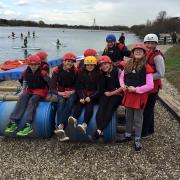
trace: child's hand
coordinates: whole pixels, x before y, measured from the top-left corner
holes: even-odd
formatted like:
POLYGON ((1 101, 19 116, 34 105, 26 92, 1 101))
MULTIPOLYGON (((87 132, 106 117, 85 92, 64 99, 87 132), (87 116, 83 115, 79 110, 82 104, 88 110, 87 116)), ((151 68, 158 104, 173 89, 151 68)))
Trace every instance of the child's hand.
POLYGON ((86 97, 85 100, 86 102, 90 102, 91 101, 90 97, 86 97))
POLYGON ((110 92, 105 92, 104 94, 107 96, 111 96, 113 94, 110 92))
POLYGON ((85 102, 85 100, 84 99, 80 99, 80 101, 83 105, 85 102))
POLYGON ((63 98, 64 96, 64 98, 68 98, 75 92, 73 91, 65 91, 64 94, 63 98))
POLYGON ((123 91, 126 91, 127 87, 125 84, 122 84, 121 87, 123 91))
POLYGON ((133 86, 129 86, 128 89, 129 92, 136 92, 136 88, 133 86))

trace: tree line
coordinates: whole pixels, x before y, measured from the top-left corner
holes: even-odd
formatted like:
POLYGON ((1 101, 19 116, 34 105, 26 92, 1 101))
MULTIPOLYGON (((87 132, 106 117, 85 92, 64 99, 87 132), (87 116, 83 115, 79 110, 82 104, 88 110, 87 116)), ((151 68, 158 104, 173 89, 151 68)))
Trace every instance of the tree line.
POLYGON ((60 24, 47 24, 43 21, 42 20, 38 22, 32 21, 15 20, 0 19, 0 26, 21 26, 38 27, 42 27, 59 28, 63 28, 78 29, 99 30, 99 29, 102 30, 109 30, 120 31, 120 30, 124 31, 128 31, 129 29, 129 27, 127 26, 93 26, 77 25, 60 24))
POLYGON ((136 25, 134 25, 129 29, 133 32, 139 36, 142 37, 146 34, 150 33, 154 33, 158 34, 163 33, 171 33, 175 32, 180 33, 180 17, 167 17, 167 15, 166 11, 160 11, 157 16, 155 20, 153 21, 147 20, 146 24, 136 25))

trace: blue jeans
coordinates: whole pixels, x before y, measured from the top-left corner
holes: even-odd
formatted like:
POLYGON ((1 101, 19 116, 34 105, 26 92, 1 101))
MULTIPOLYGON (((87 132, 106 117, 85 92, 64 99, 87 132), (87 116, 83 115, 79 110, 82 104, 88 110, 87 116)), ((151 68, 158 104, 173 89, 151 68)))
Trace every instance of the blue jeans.
POLYGON ((76 98, 76 94, 72 94, 69 98, 63 98, 62 96, 58 96, 57 111, 57 115, 56 128, 57 128, 59 124, 63 124, 65 128, 67 124, 67 120, 71 114, 73 106, 74 106, 76 98))

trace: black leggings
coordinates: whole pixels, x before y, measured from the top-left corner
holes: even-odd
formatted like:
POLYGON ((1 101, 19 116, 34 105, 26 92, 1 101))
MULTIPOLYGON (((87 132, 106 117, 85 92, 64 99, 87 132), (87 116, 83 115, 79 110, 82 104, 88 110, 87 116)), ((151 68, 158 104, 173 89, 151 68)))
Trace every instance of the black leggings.
POLYGON ((158 92, 150 94, 149 94, 146 106, 145 107, 143 117, 143 123, 142 132, 142 136, 144 136, 154 133, 154 109, 156 101, 158 96, 158 92))
POLYGON ((79 118, 81 113, 83 109, 84 106, 85 108, 84 119, 83 123, 84 121, 87 125, 88 124, 92 116, 93 112, 93 108, 94 104, 93 102, 88 102, 90 103, 83 104, 79 102, 78 102, 75 107, 73 115, 73 117, 77 119, 79 118))
POLYGON ((99 107, 96 115, 97 129, 100 129, 102 131, 107 127, 109 123, 112 119, 112 116, 114 112, 117 108, 122 103, 122 99, 123 97, 118 95, 110 96, 109 97, 104 95, 103 95, 100 100, 99 107))

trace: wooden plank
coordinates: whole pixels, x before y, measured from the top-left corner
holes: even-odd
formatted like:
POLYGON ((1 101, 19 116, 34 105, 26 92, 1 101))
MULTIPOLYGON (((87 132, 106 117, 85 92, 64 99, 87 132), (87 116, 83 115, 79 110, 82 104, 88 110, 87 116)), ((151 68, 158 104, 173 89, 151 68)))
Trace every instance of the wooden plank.
POLYGON ((160 91, 158 97, 159 95, 159 99, 163 104, 167 109, 168 107, 168 109, 175 117, 179 122, 180 124, 180 102, 179 102, 174 98, 173 97, 166 94, 165 93, 164 91, 160 91))

